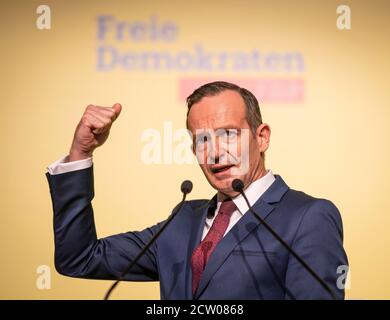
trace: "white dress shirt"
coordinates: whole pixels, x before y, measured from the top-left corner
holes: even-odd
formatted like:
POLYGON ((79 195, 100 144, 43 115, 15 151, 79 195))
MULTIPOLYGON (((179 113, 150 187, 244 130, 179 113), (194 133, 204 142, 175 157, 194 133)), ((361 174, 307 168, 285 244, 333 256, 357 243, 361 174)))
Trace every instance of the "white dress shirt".
MULTIPOLYGON (((53 175, 65 173, 88 168, 92 166, 92 157, 86 159, 68 162, 68 156, 66 156, 61 158, 47 167, 49 174, 53 175)), ((259 179, 254 181, 246 188, 245 193, 246 194, 250 204, 252 206, 272 184, 276 180, 271 170, 268 170, 266 174, 259 179)), ((225 235, 239 220, 248 210, 248 208, 244 198, 240 195, 232 199, 237 208, 233 213, 230 219, 225 235)), ((212 225, 220 207, 225 197, 221 194, 218 193, 217 198, 217 206, 214 215, 206 218, 202 236, 202 241, 212 225)))
MULTIPOLYGON (((253 205, 272 184, 276 180, 271 170, 268 170, 264 176, 259 179, 254 181, 245 189, 245 193, 251 206, 253 205)), ((234 226, 245 213, 249 210, 244 198, 242 195, 240 195, 232 199, 237 208, 232 214, 227 228, 224 235, 234 226)), ((206 218, 202 237, 202 241, 204 239, 212 225, 214 220, 225 197, 218 193, 217 198, 218 200, 217 207, 213 216, 206 218)))

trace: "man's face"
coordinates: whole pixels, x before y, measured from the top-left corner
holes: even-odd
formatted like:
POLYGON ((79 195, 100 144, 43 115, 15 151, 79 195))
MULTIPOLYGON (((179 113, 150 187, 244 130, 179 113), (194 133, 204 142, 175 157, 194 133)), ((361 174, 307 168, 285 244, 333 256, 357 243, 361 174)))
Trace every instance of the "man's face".
POLYGON ((226 195, 231 197, 238 194, 231 187, 232 181, 237 178, 241 179, 246 187, 253 181, 258 179, 265 174, 264 164, 261 155, 268 147, 270 131, 268 125, 263 124, 257 129, 256 134, 252 132, 246 119, 246 108, 245 103, 239 93, 231 90, 226 90, 216 95, 203 98, 197 103, 192 106, 188 116, 188 125, 193 137, 193 150, 196 155, 201 168, 210 184, 216 189, 226 195))

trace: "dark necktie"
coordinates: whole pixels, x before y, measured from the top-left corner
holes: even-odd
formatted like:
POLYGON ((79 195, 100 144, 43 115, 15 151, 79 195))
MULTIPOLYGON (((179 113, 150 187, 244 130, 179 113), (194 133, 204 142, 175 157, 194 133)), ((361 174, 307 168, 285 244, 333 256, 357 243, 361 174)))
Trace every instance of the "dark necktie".
POLYGON ((230 199, 226 199, 228 200, 223 201, 221 205, 218 213, 211 227, 206 236, 196 249, 194 251, 191 258, 192 276, 192 291, 194 295, 197 289, 203 272, 208 261, 210 256, 219 242, 222 238, 229 224, 230 218, 232 214, 237 208, 233 201, 230 199))

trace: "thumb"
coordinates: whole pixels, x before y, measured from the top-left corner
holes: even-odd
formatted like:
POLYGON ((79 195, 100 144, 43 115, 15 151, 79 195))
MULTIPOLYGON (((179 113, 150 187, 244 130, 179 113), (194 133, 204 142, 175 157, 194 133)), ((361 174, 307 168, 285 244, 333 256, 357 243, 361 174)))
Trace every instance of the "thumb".
POLYGON ((121 112, 122 107, 121 104, 117 103, 115 103, 112 107, 113 110, 115 111, 116 117, 117 118, 121 112))

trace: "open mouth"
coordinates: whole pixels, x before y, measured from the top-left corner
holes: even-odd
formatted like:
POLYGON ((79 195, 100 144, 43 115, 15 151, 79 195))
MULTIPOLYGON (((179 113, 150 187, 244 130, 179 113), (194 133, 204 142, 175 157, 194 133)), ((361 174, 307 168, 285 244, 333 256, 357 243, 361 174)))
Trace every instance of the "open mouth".
POLYGON ((211 170, 213 174, 215 174, 225 172, 229 170, 230 168, 234 166, 235 165, 222 165, 224 166, 212 167, 211 170))

